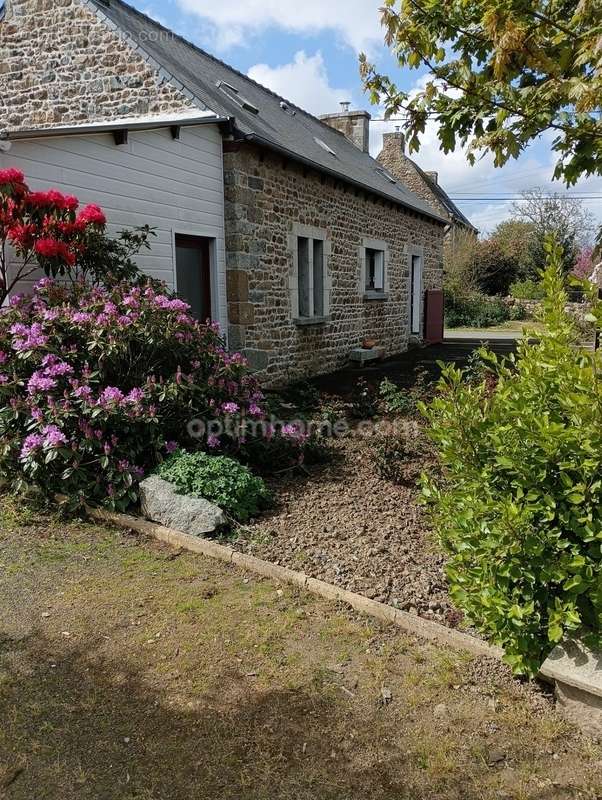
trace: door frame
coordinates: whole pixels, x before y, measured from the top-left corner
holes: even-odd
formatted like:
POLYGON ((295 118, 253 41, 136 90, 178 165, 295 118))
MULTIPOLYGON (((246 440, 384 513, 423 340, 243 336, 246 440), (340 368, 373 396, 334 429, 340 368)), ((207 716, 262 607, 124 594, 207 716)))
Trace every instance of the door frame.
POLYGON ((408 337, 422 337, 424 314, 424 248, 420 245, 408 245, 406 249, 408 269, 408 337), (420 277, 418 286, 413 286, 412 274, 413 264, 413 257, 419 257, 420 261, 420 277), (414 299, 417 293, 418 301, 418 319, 417 330, 414 329, 413 322, 414 299))
POLYGON ((172 254, 172 282, 174 291, 177 292, 176 245, 176 235, 208 240, 210 271, 211 320, 218 322, 223 336, 227 336, 227 319, 222 319, 222 305, 220 273, 218 265, 217 248, 218 243, 215 234, 215 230, 194 226, 189 226, 184 223, 171 229, 170 233, 172 254))

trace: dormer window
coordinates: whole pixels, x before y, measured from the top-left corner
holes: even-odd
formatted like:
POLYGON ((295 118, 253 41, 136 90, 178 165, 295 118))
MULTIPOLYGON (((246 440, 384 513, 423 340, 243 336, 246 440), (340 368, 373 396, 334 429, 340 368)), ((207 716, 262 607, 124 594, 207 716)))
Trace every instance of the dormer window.
POLYGON ((245 110, 255 115, 259 114, 259 109, 240 93, 238 89, 232 85, 224 81, 218 81, 216 85, 219 89, 238 105, 245 110))

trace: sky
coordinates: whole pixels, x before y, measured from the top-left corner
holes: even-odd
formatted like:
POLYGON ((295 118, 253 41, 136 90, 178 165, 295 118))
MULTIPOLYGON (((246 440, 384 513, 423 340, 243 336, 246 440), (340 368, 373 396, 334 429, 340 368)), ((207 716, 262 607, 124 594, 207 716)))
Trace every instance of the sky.
MULTIPOLYGON (((372 106, 362 89, 358 67, 358 55, 361 50, 401 87, 407 90, 419 88, 427 76, 419 70, 400 69, 384 44, 378 9, 382 0, 223 0, 128 0, 137 8, 280 95, 315 115, 338 111, 340 101, 350 101, 352 108, 368 110, 372 115, 370 149, 375 157, 380 150, 383 132, 394 130, 395 122, 382 122, 383 109, 372 106)), ((492 158, 486 156, 471 167, 461 150, 446 155, 440 151, 434 122, 429 122, 420 151, 412 156, 423 169, 438 171, 440 183, 484 236, 510 214, 512 203, 487 198, 520 194, 524 190, 540 187, 547 191, 568 192, 562 184, 551 180, 556 158, 551 149, 552 135, 547 133, 527 148, 520 157, 501 168, 494 167, 492 158), (458 199, 466 194, 483 198, 477 201, 458 199)), ((602 195, 602 177, 581 180, 569 193, 602 195)), ((591 198, 583 204, 602 225, 602 200, 591 198)))

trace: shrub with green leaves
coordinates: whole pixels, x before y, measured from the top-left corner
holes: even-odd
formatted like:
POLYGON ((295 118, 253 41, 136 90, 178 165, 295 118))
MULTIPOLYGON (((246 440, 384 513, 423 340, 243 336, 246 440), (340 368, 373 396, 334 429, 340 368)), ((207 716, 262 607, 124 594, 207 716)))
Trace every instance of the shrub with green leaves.
POLYGON ((528 279, 526 280, 516 281, 510 285, 510 294, 513 298, 527 300, 541 300, 544 296, 544 289, 541 282, 528 279))
POLYGON ((218 505, 231 517, 240 522, 246 522, 269 505, 270 497, 267 487, 262 479, 252 474, 248 468, 231 458, 224 456, 213 456, 200 451, 190 453, 179 449, 157 468, 156 474, 175 485, 179 493, 204 498, 218 505))
POLYGON ((445 297, 445 323, 448 328, 465 327, 488 327, 502 323, 510 319, 510 312, 502 300, 497 297, 489 297, 478 292, 460 293, 448 290, 445 297))
MULTIPOLYGON (((545 292, 540 318, 546 329, 535 344, 523 338, 514 361, 499 364, 493 354, 482 351, 490 370, 481 381, 467 381, 461 371, 451 365, 444 369, 436 398, 421 409, 429 422, 430 436, 438 448, 444 477, 423 480, 424 499, 430 504, 435 528, 450 557, 447 572, 454 601, 485 636, 505 649, 506 660, 517 673, 534 675, 548 651, 567 633, 583 627, 599 642, 602 629, 602 393, 600 353, 579 349, 573 322, 564 309, 566 298, 562 275, 562 249, 553 242, 547 242, 548 265, 542 279, 545 292)), ((594 301, 591 319, 602 324, 602 305, 594 301)))

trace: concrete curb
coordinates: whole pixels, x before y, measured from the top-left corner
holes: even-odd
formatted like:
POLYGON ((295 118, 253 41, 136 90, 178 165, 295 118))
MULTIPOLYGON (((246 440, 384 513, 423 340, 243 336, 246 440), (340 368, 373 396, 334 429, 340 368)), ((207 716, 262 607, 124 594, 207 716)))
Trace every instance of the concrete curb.
POLYGON ((266 577, 296 586, 326 599, 345 603, 357 611, 368 615, 383 622, 394 624, 408 634, 478 656, 486 656, 501 659, 503 651, 499 648, 463 633, 349 591, 290 569, 256 558, 210 540, 186 534, 140 518, 96 508, 85 507, 90 518, 136 531, 173 546, 233 564, 266 577))

